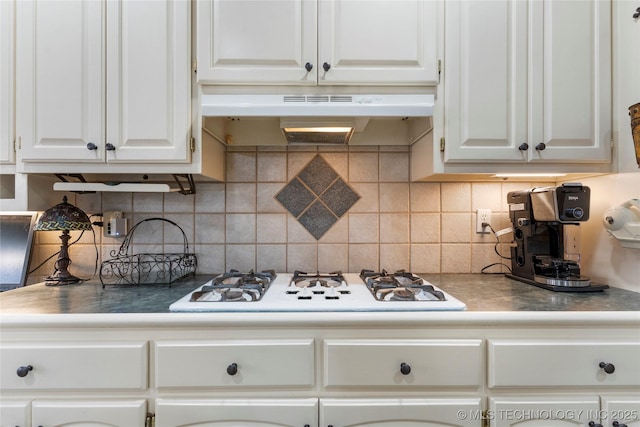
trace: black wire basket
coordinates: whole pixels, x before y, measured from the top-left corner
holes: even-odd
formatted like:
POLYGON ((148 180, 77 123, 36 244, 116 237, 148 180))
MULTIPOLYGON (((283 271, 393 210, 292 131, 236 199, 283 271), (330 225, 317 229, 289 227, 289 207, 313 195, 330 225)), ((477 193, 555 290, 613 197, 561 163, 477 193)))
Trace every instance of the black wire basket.
POLYGON ((103 288, 107 285, 118 284, 138 285, 143 284, 170 284, 187 276, 195 275, 197 264, 197 256, 189 251, 188 241, 183 229, 173 221, 162 218, 149 218, 139 222, 132 227, 117 252, 114 249, 111 253, 112 258, 102 262, 99 275, 103 288), (183 237, 183 253, 150 253, 128 254, 136 230, 140 225, 150 221, 162 221, 171 224, 179 229, 183 237))

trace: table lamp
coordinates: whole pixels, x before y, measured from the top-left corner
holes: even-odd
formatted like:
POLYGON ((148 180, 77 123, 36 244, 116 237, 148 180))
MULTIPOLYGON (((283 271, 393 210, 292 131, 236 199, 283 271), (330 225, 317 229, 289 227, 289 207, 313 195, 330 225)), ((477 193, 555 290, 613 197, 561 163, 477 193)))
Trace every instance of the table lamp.
POLYGON ((63 231, 60 236, 61 244, 59 254, 55 264, 55 273, 45 279, 45 284, 51 286, 65 285, 79 282, 82 280, 69 273, 67 268, 71 263, 68 252, 68 242, 70 238, 69 230, 92 230, 92 225, 90 219, 83 211, 67 202, 67 197, 63 196, 63 202, 45 211, 40 217, 34 227, 34 231, 63 231))

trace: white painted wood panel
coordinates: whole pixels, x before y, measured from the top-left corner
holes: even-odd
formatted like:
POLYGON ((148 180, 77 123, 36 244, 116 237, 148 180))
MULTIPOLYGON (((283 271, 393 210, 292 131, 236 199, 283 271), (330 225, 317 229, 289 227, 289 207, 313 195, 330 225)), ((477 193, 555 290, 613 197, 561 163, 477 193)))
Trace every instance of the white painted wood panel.
POLYGON ((521 397, 489 397, 489 419, 492 427, 530 426, 561 427, 587 426, 589 421, 599 423, 599 402, 597 397, 593 396, 582 397, 564 396, 543 397, 531 396, 521 397))
POLYGON ((68 426, 98 427, 107 426, 121 427, 128 426, 144 426, 146 417, 146 400, 35 400, 32 405, 33 418, 32 425, 37 426, 57 427, 68 426))
POLYGON ((104 17, 101 2, 23 0, 16 3, 17 46, 16 51, 16 134, 21 144, 19 155, 22 161, 51 162, 75 160, 86 162, 102 162, 104 154, 105 108, 104 41, 104 17), (98 146, 95 150, 86 149, 89 142, 98 146))
POLYGON ((542 387, 565 386, 640 386, 640 342, 631 340, 627 341, 585 340, 488 340, 488 387, 542 387), (598 365, 602 362, 613 364, 616 370, 609 375, 598 365))
POLYGON ((482 340, 340 340, 328 339, 324 345, 324 386, 329 387, 414 387, 418 386, 469 387, 476 387, 480 385, 482 376, 482 340), (401 365, 404 363, 411 367, 407 375, 401 372, 401 365))
POLYGON ((479 398, 418 399, 392 398, 388 399, 320 399, 320 426, 332 425, 344 427, 364 427, 368 426, 383 427, 423 427, 450 426, 468 427, 481 426, 481 406, 479 398))
POLYGON ((253 1, 213 0, 197 2, 198 40, 197 48, 198 66, 197 78, 200 83, 220 84, 237 83, 270 83, 304 85, 315 85, 317 72, 319 66, 316 62, 317 24, 316 0, 253 1), (305 63, 310 63, 313 67, 309 73, 305 68, 305 63))
POLYGON ((1 373, 2 380, 0 387, 4 390, 55 390, 118 389, 141 390, 147 388, 148 346, 146 342, 136 341, 132 342, 91 342, 77 343, 71 342, 49 343, 45 342, 25 343, 16 343, 4 342, 0 349, 1 373), (31 365, 32 370, 22 377, 18 376, 17 369, 31 365))
POLYGON ((15 56, 15 5, 14 1, 2 1, 0 4, 0 164, 15 164, 15 154, 13 146, 15 125, 14 118, 15 100, 14 96, 15 90, 14 86, 15 56))
POLYGON ((314 342, 311 338, 300 340, 231 340, 209 341, 161 341, 156 343, 156 384, 158 388, 175 387, 236 387, 259 386, 265 387, 282 386, 312 386, 314 382, 314 342), (232 364, 236 365, 237 373, 233 374, 228 373, 227 368, 232 364))
POLYGON ((156 400, 155 427, 164 427, 247 426, 266 427, 270 426, 285 427, 300 427, 304 426, 317 427, 318 413, 318 400, 314 398, 302 399, 240 399, 214 400, 192 399, 166 399, 162 398, 156 400))
POLYGON ((128 1, 110 1, 106 3, 108 28, 107 33, 107 118, 106 141, 116 148, 107 152, 107 162, 186 162, 190 160, 190 151, 188 147, 190 136, 191 76, 190 65, 190 19, 190 1, 157 0, 152 2, 128 1))

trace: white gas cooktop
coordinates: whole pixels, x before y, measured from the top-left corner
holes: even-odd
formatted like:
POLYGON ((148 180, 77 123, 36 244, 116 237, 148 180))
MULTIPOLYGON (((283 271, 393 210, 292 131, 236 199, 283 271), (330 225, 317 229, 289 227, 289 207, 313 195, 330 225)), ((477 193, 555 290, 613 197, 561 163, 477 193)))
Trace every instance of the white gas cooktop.
POLYGON ((312 288, 306 288, 304 292, 290 293, 293 274, 287 273, 279 273, 260 300, 256 301, 191 301, 192 294, 201 290, 206 286, 210 286, 212 281, 208 282, 171 304, 170 311, 175 312, 314 312, 337 311, 343 312, 400 311, 461 311, 466 309, 466 304, 424 280, 424 285, 429 285, 444 294, 446 300, 392 301, 382 301, 376 300, 359 275, 354 273, 347 273, 343 274, 346 283, 341 286, 322 293, 314 293, 312 288))

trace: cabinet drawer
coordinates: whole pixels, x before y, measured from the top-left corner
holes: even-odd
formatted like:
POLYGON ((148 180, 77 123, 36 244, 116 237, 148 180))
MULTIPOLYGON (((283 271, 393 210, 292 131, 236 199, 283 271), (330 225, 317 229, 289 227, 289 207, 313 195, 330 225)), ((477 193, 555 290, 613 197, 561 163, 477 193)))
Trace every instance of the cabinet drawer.
POLYGON ((4 343, 0 349, 1 387, 8 390, 47 389, 145 389, 147 385, 147 371, 148 347, 146 342, 118 342, 77 344, 60 342, 61 343, 4 343))
POLYGON ((182 341, 160 342, 156 343, 156 386, 161 387, 227 387, 260 386, 270 387, 277 386, 312 386, 314 382, 314 343, 312 339, 306 340, 255 340, 203 341, 182 341))
POLYGON ((488 381, 489 387, 532 386, 623 386, 640 385, 640 342, 631 341, 577 340, 488 340, 488 358, 489 368, 488 381), (605 371, 614 369, 611 374, 605 371))
POLYGON ((329 387, 376 386, 380 387, 393 386, 425 386, 478 387, 481 381, 481 340, 326 340, 324 347, 325 358, 324 371, 324 386, 329 387))

